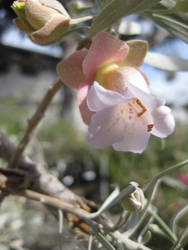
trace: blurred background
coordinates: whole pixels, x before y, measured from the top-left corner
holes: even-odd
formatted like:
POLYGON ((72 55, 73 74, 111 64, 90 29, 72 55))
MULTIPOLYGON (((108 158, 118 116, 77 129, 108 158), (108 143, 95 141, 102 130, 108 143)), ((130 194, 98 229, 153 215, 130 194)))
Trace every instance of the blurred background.
MULTIPOLYGON (((57 176, 64 184, 80 195, 100 203, 108 196, 112 189, 111 184, 117 184, 122 188, 126 187, 130 181, 136 181, 143 187, 152 177, 162 170, 186 159, 188 154, 188 92, 187 88, 188 72, 169 72, 160 70, 144 64, 142 68, 150 80, 152 93, 166 99, 168 104, 173 110, 176 121, 176 131, 165 140, 152 137, 147 148, 143 154, 137 154, 116 152, 109 148, 101 151, 90 148, 86 143, 85 137, 87 133, 87 128, 82 122, 76 102, 76 96, 74 91, 64 86, 54 99, 44 118, 39 125, 35 134, 26 152, 35 159, 46 161, 50 172, 57 176)), ((62 43, 58 45, 42 47, 31 42, 26 35, 18 31, 13 25, 12 21, 15 16, 10 7, 13 1, 0 0, 0 116, 0 131, 6 132, 14 143, 18 143, 27 125, 27 121, 32 115, 48 87, 56 77, 56 64, 65 56, 69 55, 76 47, 84 36, 85 32, 76 32, 66 36, 62 43)), ((58 226, 54 217, 41 205, 35 202, 28 201, 24 198, 8 197, 0 206, 0 250, 8 250, 13 249, 26 250, 54 250, 59 249, 58 242, 58 226)), ((149 41, 151 51, 173 56, 177 56, 188 59, 188 47, 186 43, 179 39, 170 36, 168 32, 155 24, 150 20, 136 15, 132 15, 122 21, 119 27, 113 26, 123 40, 134 39, 145 39, 149 41)), ((178 210, 187 204, 188 182, 188 170, 184 167, 178 172, 164 178, 154 203, 159 210, 160 215, 168 222, 178 210)), ((79 13, 77 6, 78 2, 91 5, 93 1, 62 1, 71 15, 83 15, 89 11, 95 13, 97 8, 92 8, 79 13)), ((64 239, 64 249, 85 249, 83 244, 66 231, 63 235, 64 239)), ((169 249, 164 238, 164 244, 157 245, 157 235, 151 243, 152 249, 169 249)), ((121 210, 117 207, 111 211, 115 219, 121 210)), ((180 229, 188 223, 185 219, 180 222, 180 229)), ((5 167, 5 163, 0 159, 0 165, 5 167)))

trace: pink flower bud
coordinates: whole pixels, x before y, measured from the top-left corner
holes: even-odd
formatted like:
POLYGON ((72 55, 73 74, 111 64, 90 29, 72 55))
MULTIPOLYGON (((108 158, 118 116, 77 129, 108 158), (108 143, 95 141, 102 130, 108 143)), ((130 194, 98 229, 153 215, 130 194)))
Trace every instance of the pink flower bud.
POLYGON ((22 31, 27 33, 30 39, 34 42, 40 45, 46 45, 54 43, 61 39, 63 35, 69 27, 70 17, 67 12, 62 5, 58 1, 54 0, 18 0, 14 2, 12 7, 18 17, 14 21, 15 25, 22 31))

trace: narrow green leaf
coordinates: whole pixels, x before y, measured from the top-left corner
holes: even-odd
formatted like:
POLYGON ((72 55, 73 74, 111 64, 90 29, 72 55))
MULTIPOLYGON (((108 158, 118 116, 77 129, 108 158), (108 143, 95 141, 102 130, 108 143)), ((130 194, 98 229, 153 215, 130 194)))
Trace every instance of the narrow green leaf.
POLYGON ((176 234, 178 237, 177 233, 178 229, 177 231, 177 226, 180 219, 187 214, 188 216, 188 205, 185 206, 179 211, 178 212, 175 216, 172 221, 172 229, 175 235, 176 234))
POLYGON ((144 244, 144 245, 149 242, 152 237, 152 235, 151 231, 147 231, 143 239, 142 244, 144 244))
POLYGON ((90 38, 106 28, 110 27, 110 26, 121 18, 130 14, 145 10, 152 7, 156 5, 161 0, 115 0, 111 1, 106 5, 93 22, 91 26, 90 34, 90 38))
POLYGON ((175 7, 177 0, 161 0, 160 5, 169 9, 175 7))
POLYGON ((158 24, 164 28, 169 31, 170 34, 183 40, 188 43, 188 19, 186 14, 176 15, 163 15, 152 13, 147 13, 146 15, 152 19, 158 24))
POLYGON ((106 5, 110 4, 113 0, 97 0, 100 1, 100 5, 102 8, 103 9, 106 5))
POLYGON ((188 60, 182 58, 176 57, 171 57, 166 55, 150 52, 148 52, 145 58, 144 62, 148 64, 163 70, 174 71, 188 71, 188 60))
POLYGON ((188 225, 183 231, 175 244, 173 245, 172 250, 180 250, 180 249, 182 250, 184 246, 185 246, 188 241, 187 238, 188 240, 187 235, 188 237, 188 225))
POLYGON ((113 1, 114 0, 103 0, 103 6, 105 6, 109 4, 109 3, 113 1))

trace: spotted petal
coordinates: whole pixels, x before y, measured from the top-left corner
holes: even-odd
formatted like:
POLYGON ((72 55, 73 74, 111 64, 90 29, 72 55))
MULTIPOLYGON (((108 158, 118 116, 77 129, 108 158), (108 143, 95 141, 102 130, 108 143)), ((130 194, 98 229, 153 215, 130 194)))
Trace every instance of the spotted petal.
POLYGON ((125 129, 124 136, 122 140, 120 142, 112 144, 113 148, 118 151, 131 152, 138 153, 142 153, 145 149, 146 148, 150 137, 150 133, 147 130, 147 124, 145 123, 139 122, 139 118, 138 121, 135 123, 130 124, 126 124, 125 129))
POLYGON ((88 144, 98 149, 102 149, 108 146, 112 145, 116 150, 125 151, 130 151, 139 153, 143 151, 145 148, 149 139, 150 133, 148 130, 148 125, 151 121, 151 118, 148 112, 145 112, 142 116, 138 116, 139 112, 139 104, 137 107, 134 100, 129 100, 131 101, 123 102, 118 104, 102 110, 98 112, 91 117, 91 122, 89 126, 88 144))
POLYGON ((160 106, 165 104, 165 100, 161 98, 153 96, 152 94, 147 93, 141 89, 132 84, 133 83, 127 82, 126 85, 130 92, 131 91, 134 96, 138 98, 146 107, 149 111, 151 111, 160 106))

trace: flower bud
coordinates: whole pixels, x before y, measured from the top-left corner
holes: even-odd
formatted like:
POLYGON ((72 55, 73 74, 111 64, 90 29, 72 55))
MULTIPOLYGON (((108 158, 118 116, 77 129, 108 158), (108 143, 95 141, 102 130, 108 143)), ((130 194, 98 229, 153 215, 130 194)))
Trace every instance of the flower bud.
POLYGON ((138 187, 138 183, 134 182, 130 182, 130 184, 136 188, 134 192, 132 193, 122 201, 122 204, 125 209, 131 212, 140 211, 138 212, 142 211, 146 203, 146 198, 145 200, 144 194, 141 188, 138 187))
POLYGON ((54 43, 58 41, 63 35, 69 27, 70 17, 67 12, 62 5, 58 1, 54 0, 18 0, 13 2, 13 6, 12 7, 18 17, 14 21, 15 25, 22 31, 27 33, 30 39, 34 42, 40 45, 46 45, 54 43))

